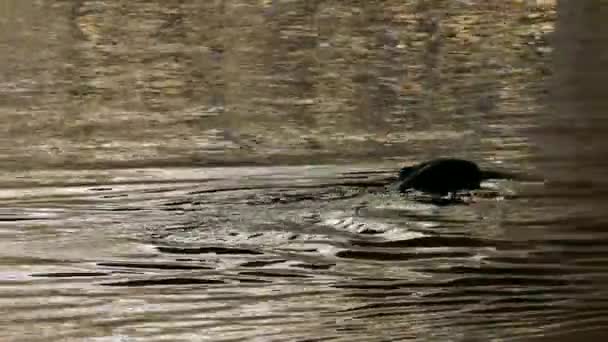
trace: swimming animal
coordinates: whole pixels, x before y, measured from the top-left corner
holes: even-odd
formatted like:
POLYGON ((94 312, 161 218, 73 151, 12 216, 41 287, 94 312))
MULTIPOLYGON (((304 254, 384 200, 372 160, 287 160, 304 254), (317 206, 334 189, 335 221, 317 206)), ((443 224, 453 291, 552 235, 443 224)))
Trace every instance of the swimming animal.
POLYGON ((445 195, 450 193, 454 193, 459 191, 479 189, 482 180, 493 178, 510 178, 509 175, 492 171, 483 171, 473 162, 467 160, 451 158, 438 158, 411 166, 402 168, 399 173, 399 178, 397 182, 397 188, 402 193, 413 190, 416 190, 433 194, 445 195))

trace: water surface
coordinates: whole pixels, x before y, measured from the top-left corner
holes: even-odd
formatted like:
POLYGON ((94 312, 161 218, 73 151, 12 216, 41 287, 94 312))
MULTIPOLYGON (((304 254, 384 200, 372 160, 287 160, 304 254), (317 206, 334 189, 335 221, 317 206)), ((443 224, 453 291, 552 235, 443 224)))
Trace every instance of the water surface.
MULTIPOLYGON (((554 7, 531 7, 516 1, 371 1, 367 2, 299 1, 72 1, 6 1, 0 9, 0 132, 0 201, 0 296, 2 339, 14 341, 180 341, 201 340, 224 341, 384 341, 391 340, 456 341, 523 340, 599 330, 606 325, 606 267, 608 239, 604 227, 601 148, 593 147, 581 158, 568 130, 573 117, 585 117, 576 136, 605 133, 593 115, 603 108, 599 95, 587 97, 580 108, 576 83, 599 87, 591 71, 581 74, 571 68, 577 29, 594 8, 583 10, 571 21, 558 17, 554 7), (402 165, 446 155, 476 160, 483 167, 526 175, 520 179, 487 181, 468 203, 444 206, 388 192, 383 187, 402 165), (560 77, 582 80, 561 88, 560 77)), ((589 71, 600 68, 588 57, 589 71)))

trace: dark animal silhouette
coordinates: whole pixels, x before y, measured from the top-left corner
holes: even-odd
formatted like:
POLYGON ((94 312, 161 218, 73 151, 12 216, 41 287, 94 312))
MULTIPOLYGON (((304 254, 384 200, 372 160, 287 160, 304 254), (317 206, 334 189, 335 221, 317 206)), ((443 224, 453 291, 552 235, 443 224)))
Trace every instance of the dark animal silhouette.
POLYGON ((398 184, 398 190, 403 193, 412 190, 416 190, 436 194, 445 195, 449 193, 454 193, 458 191, 479 189, 481 181, 485 179, 496 178, 510 178, 510 176, 502 173, 491 171, 483 171, 473 162, 461 159, 447 158, 438 158, 409 167, 405 167, 400 170, 398 184))

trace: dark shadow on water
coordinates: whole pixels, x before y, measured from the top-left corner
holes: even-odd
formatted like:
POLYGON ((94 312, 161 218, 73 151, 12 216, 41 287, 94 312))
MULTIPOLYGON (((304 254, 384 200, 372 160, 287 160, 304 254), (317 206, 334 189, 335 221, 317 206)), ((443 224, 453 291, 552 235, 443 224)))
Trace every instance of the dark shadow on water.
POLYGON ((209 253, 222 254, 239 254, 260 255, 264 253, 257 251, 248 249, 225 247, 166 247, 157 247, 158 251, 162 253, 173 254, 205 254, 209 253))
POLYGON ((432 252, 410 253, 379 252, 356 250, 344 250, 336 253, 336 256, 340 258, 368 260, 387 261, 403 261, 419 259, 430 259, 453 258, 464 258, 473 256, 474 254, 467 252, 432 252))
POLYGON ((172 270, 194 270, 201 269, 199 270, 207 269, 205 270, 213 269, 213 267, 197 265, 173 264, 165 263, 159 264, 161 263, 144 263, 122 262, 102 262, 97 264, 98 266, 105 267, 121 268, 144 269, 172 270))
POLYGON ((163 286, 205 285, 218 285, 225 284, 225 281, 213 279, 184 278, 167 278, 165 279, 155 279, 137 280, 123 281, 108 283, 102 283, 101 286, 129 287, 163 286))

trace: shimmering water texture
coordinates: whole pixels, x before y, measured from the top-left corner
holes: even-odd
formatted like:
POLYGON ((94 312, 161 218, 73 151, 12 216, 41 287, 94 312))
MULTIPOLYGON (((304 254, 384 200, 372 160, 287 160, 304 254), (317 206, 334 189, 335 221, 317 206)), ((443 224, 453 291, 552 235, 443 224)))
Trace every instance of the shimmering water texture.
MULTIPOLYGON (((397 193, 387 193, 383 187, 360 186, 390 177, 394 172, 369 166, 350 168, 332 166, 300 167, 118 170, 105 172, 110 181, 105 184, 49 186, 4 191, 0 225, 3 238, 0 299, 5 322, 2 334, 14 340, 43 341, 76 339, 96 336, 103 340, 122 337, 128 340, 339 340, 382 340, 451 339, 468 340, 537 335, 562 324, 583 325, 601 320, 603 289, 595 288, 589 278, 603 269, 595 262, 605 257, 605 237, 591 240, 553 237, 547 240, 542 234, 565 217, 533 215, 547 204, 546 198, 524 194, 540 193, 546 184, 505 180, 482 184, 493 196, 477 196, 466 204, 442 206, 410 200, 397 193), (140 178, 155 179, 144 183, 134 182, 140 178)), ((95 178, 100 175, 82 172, 83 178, 95 178)))

